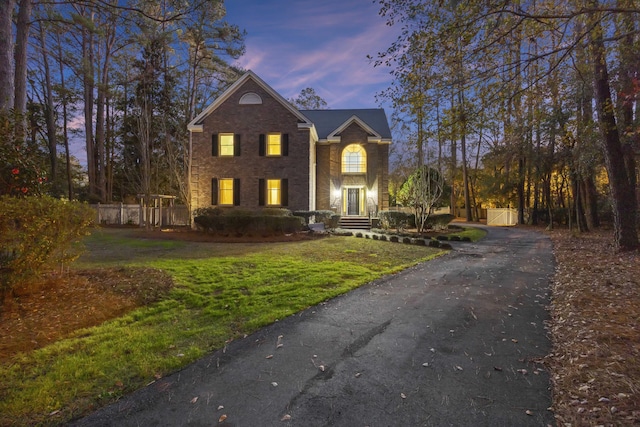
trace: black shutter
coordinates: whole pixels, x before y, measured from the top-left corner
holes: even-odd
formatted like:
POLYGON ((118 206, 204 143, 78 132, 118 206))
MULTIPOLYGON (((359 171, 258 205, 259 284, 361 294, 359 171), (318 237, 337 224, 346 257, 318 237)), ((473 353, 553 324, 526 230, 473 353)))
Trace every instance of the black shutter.
POLYGON ((282 179, 281 182, 281 206, 288 206, 288 179, 282 179))
POLYGON ((233 181, 233 202, 234 206, 239 206, 240 204, 240 179, 236 177, 233 181))
POLYGON ((264 206, 265 204, 266 187, 266 183, 265 179, 259 179, 259 206, 264 206))
POLYGON ((218 203, 218 179, 216 178, 212 178, 211 183, 211 204, 213 205, 217 205, 218 203))
POLYGON ((234 134, 234 156, 240 156, 241 153, 240 136, 239 134, 234 134))
POLYGON ((265 134, 260 134, 259 137, 259 156, 265 156, 266 149, 265 148, 265 134))
POLYGON ((289 135, 287 134, 282 134, 282 141, 281 139, 282 147, 282 156, 288 156, 289 152, 289 135))
POLYGON ((212 156, 216 157, 217 155, 218 157, 218 134, 212 134, 212 156))

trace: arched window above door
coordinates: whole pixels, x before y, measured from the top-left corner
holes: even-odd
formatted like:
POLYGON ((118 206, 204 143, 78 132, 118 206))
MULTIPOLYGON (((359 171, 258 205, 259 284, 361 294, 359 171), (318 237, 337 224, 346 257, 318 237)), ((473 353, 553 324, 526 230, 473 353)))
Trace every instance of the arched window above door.
POLYGON ((342 173, 366 173, 366 151, 361 145, 357 144, 351 144, 346 147, 343 151, 342 156, 342 173))

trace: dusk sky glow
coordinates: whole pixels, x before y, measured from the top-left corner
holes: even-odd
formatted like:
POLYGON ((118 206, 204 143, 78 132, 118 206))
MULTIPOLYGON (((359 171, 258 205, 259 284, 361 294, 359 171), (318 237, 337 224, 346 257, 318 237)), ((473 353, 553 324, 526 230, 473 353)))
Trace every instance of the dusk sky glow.
MULTIPOLYGON (((379 15, 379 4, 371 0, 230 0, 225 3, 228 22, 246 30, 246 54, 237 61, 241 67, 252 70, 277 91, 286 98, 295 97, 303 88, 312 87, 328 104, 329 108, 376 108, 381 106, 374 96, 391 85, 392 77, 388 67, 374 67, 366 55, 375 57, 378 52, 386 50, 396 39, 400 30, 386 25, 386 20, 379 15)), ((388 116, 392 113, 386 107, 388 116)))

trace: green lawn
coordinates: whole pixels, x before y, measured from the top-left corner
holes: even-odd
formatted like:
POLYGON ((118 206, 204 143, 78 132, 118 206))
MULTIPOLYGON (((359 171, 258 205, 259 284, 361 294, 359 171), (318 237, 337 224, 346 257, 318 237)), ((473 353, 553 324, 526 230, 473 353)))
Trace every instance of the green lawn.
POLYGON ((247 244, 198 243, 155 239, 149 240, 133 238, 117 232, 99 231, 86 239, 88 253, 77 262, 76 268, 121 265, 157 267, 172 275, 176 285, 167 297, 160 301, 93 328, 78 331, 68 338, 31 353, 18 355, 11 362, 0 366, 0 425, 12 425, 60 423, 113 401, 118 397, 141 387, 182 367, 231 340, 378 278, 393 273, 443 253, 433 248, 347 237, 329 237, 324 239, 291 243, 247 244))

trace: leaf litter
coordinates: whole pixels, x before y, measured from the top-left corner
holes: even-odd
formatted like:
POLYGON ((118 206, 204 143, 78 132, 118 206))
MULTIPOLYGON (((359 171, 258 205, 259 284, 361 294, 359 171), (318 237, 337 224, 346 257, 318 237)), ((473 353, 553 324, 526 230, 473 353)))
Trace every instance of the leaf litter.
POLYGON ((566 230, 550 231, 556 262, 556 271, 553 279, 550 330, 553 343, 552 353, 547 357, 553 388, 553 410, 559 425, 640 425, 640 296, 640 255, 638 251, 616 253, 612 246, 613 234, 609 229, 574 235, 566 230))

